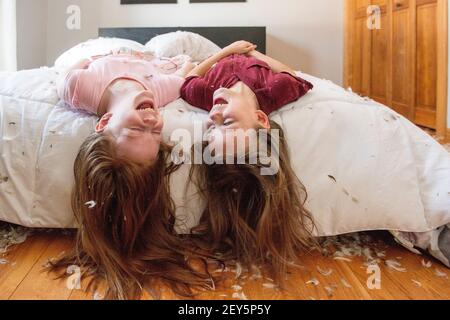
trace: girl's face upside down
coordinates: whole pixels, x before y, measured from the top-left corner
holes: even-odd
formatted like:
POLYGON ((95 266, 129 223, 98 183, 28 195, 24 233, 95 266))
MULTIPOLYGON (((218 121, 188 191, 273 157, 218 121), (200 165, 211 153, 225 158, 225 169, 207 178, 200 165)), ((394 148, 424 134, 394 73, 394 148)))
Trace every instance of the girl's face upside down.
POLYGON ((110 134, 115 141, 117 148, 117 153, 119 157, 123 157, 141 165, 148 166, 153 164, 156 160, 159 152, 161 141, 161 132, 163 128, 163 121, 158 108, 155 104, 153 93, 143 87, 140 83, 130 80, 118 80, 110 86, 102 99, 102 103, 106 103, 108 112, 103 116, 97 125, 96 131, 110 134))
MULTIPOLYGON (((210 146, 216 150, 226 150, 228 144, 238 146, 236 130, 241 130, 246 131, 250 129, 254 129, 261 128, 270 129, 269 117, 260 109, 256 96, 250 88, 242 82, 239 82, 229 89, 221 88, 215 92, 214 97, 213 107, 209 115, 207 122, 207 135, 210 146)), ((246 133, 245 138, 246 138, 245 149, 248 149, 249 137, 246 133)))

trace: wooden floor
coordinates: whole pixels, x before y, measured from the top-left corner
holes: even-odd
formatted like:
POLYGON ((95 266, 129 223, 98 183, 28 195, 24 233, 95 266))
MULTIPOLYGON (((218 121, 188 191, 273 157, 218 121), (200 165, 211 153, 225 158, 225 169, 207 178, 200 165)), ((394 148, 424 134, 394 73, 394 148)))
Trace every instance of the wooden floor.
MULTIPOLYGON (((369 290, 367 282, 369 276, 362 257, 341 258, 331 255, 327 257, 316 251, 301 258, 301 267, 290 270, 287 275, 287 284, 284 290, 276 289, 271 280, 254 271, 242 275, 241 280, 236 280, 236 270, 231 270, 225 274, 226 280, 215 291, 199 292, 198 299, 301 299, 305 300, 332 299, 450 299, 450 270, 432 258, 413 254, 396 244, 387 232, 375 232, 368 235, 373 239, 368 246, 376 252, 383 252, 379 265, 381 270, 380 289, 369 290), (386 265, 390 261, 397 261, 396 270, 386 265)), ((49 259, 56 257, 70 249, 73 243, 73 237, 69 234, 58 231, 35 231, 25 242, 12 248, 0 258, 4 260, 0 267, 0 299, 50 299, 65 300, 98 299, 102 298, 102 292, 85 292, 81 290, 70 290, 66 280, 53 280, 53 275, 43 272, 43 267, 49 259)), ((173 299, 177 298, 167 290, 161 289, 158 294, 163 299, 173 299)), ((142 299, 152 299, 156 294, 147 292, 142 299)))

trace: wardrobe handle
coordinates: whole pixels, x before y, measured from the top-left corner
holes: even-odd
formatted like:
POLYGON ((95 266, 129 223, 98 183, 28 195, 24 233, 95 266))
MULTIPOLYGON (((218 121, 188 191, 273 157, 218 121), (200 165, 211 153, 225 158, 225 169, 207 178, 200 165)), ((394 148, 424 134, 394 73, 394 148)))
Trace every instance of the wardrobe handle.
POLYGON ((399 9, 403 8, 405 4, 404 1, 396 1, 395 4, 395 8, 398 9, 399 9))

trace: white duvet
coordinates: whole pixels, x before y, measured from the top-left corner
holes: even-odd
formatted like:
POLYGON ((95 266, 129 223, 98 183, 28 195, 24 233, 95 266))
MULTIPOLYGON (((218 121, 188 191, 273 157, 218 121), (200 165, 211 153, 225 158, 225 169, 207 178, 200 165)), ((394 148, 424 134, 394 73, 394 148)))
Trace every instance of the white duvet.
MULTIPOLYGON (((357 231, 380 229, 416 232, 425 232, 450 223, 450 154, 434 140, 407 120, 388 108, 370 100, 366 100, 327 81, 300 74, 315 85, 314 89, 304 97, 270 116, 285 128, 295 171, 308 190, 308 207, 313 213, 318 229, 318 235, 333 235, 357 231)), ((31 227, 45 227, 66 228, 76 226, 70 206, 70 194, 73 182, 73 161, 80 145, 93 129, 97 118, 71 111, 59 105, 55 85, 57 68, 42 68, 14 73, 0 73, 0 220, 31 227)), ((177 213, 183 223, 179 225, 179 232, 184 231, 198 222, 203 206, 192 187, 185 195, 188 168, 182 167, 173 178, 172 192, 178 207, 177 213)), ((191 107, 181 100, 177 100, 164 110, 165 125, 164 136, 168 137, 173 129, 181 127, 192 129, 193 121, 202 121, 207 113, 191 107)))

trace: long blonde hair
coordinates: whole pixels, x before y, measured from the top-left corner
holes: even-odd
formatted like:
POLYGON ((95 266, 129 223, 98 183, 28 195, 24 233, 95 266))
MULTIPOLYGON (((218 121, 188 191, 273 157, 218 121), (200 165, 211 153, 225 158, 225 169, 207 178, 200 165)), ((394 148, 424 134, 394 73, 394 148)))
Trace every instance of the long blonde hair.
POLYGON ((208 203, 202 217, 200 225, 192 230, 197 237, 197 243, 198 247, 214 252, 219 252, 223 260, 238 260, 249 268, 255 264, 262 264, 268 267, 273 276, 279 283, 283 282, 288 265, 297 259, 302 251, 308 250, 316 244, 312 236, 314 225, 311 214, 305 207, 307 196, 306 189, 295 174, 291 166, 286 142, 281 126, 271 121, 271 128, 267 133, 267 144, 271 143, 273 137, 272 133, 274 129, 279 130, 279 168, 278 173, 271 175, 261 175, 262 164, 229 164, 197 165, 192 167, 191 178, 196 178, 202 194, 208 203))
POLYGON ((72 194, 72 208, 79 225, 76 238, 76 244, 72 253, 50 264, 50 269, 59 273, 64 278, 67 266, 76 265, 83 269, 82 278, 92 276, 89 286, 97 286, 100 280, 106 280, 107 286, 106 299, 132 299, 140 297, 143 288, 160 280, 169 286, 176 294, 192 297, 192 288, 198 286, 207 287, 211 280, 209 274, 194 270, 186 256, 190 252, 191 245, 185 243, 174 231, 175 216, 169 188, 169 176, 176 168, 166 163, 170 149, 163 145, 158 160, 152 167, 144 168, 116 156, 115 145, 108 135, 94 133, 82 144, 74 165, 75 184, 72 194))

